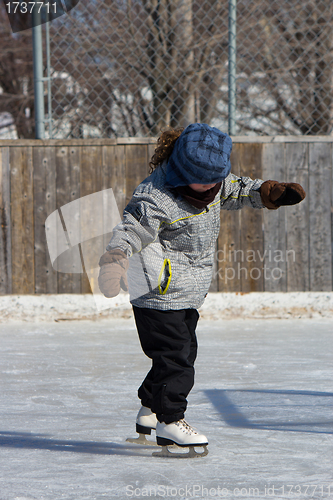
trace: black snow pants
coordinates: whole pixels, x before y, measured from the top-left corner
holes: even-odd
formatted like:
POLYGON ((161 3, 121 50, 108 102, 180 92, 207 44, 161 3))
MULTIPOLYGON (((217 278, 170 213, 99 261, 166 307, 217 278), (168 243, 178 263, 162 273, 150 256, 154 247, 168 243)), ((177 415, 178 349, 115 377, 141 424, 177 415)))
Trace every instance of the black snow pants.
POLYGON ((141 400, 142 405, 148 407, 157 415, 157 419, 161 422, 170 423, 182 419, 187 406, 187 396, 194 384, 194 363, 197 353, 197 341, 195 331, 199 316, 196 309, 171 310, 167 311, 145 308, 140 308, 133 306, 134 315, 141 345, 144 352, 152 361, 152 366, 138 391, 138 395, 141 400))

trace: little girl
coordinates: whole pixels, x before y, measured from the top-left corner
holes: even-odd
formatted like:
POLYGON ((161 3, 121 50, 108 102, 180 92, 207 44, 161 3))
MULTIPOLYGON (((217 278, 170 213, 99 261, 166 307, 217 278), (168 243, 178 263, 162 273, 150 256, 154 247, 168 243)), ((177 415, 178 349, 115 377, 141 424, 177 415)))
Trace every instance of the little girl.
POLYGON ((276 209, 282 205, 291 205, 299 202, 306 196, 303 188, 298 184, 273 181, 252 180, 248 177, 238 177, 230 173, 231 137, 215 128, 204 124, 194 123, 183 129, 170 130, 162 133, 157 142, 157 147, 150 163, 151 173, 135 190, 131 200, 124 210, 122 222, 116 226, 106 252, 100 259, 99 287, 106 297, 115 297, 121 289, 128 290, 143 352, 152 360, 152 367, 137 392, 142 404, 136 420, 136 431, 141 434, 150 434, 152 429, 156 429, 157 445, 176 444, 180 446, 207 446, 208 439, 189 425, 184 419, 188 395, 194 383, 194 364, 197 352, 196 328, 199 315, 197 309, 204 303, 212 278, 215 246, 220 227, 220 209, 237 210, 243 207, 276 209), (129 287, 126 278, 128 269, 129 287))

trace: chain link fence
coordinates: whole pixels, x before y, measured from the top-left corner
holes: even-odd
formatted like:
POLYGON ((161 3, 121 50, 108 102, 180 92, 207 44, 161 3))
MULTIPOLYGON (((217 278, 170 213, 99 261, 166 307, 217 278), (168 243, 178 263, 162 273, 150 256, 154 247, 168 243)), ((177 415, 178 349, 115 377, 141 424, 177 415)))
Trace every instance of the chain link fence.
MULTIPOLYGON (((228 0, 81 0, 70 12, 50 23, 51 112, 46 115, 46 137, 58 138, 121 137, 156 136, 163 127, 185 126, 197 120, 228 131, 228 0)), ((333 1, 327 0, 237 0, 236 122, 235 133, 239 135, 332 135, 333 63, 333 1)), ((48 91, 45 83, 45 105, 48 91)))

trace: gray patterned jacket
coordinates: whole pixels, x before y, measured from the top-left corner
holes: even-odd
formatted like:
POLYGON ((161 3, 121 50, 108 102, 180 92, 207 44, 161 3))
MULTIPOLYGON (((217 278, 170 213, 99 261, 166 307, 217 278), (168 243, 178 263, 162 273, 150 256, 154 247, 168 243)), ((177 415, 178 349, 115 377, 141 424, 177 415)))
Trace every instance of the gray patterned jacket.
POLYGON ((221 188, 213 201, 205 209, 199 209, 193 206, 178 194, 176 190, 165 187, 166 164, 162 164, 135 189, 131 200, 124 210, 122 222, 114 228, 112 237, 106 249, 121 248, 129 258, 128 281, 129 285, 130 301, 134 306, 162 310, 190 308, 199 308, 203 303, 212 279, 215 247, 220 227, 220 209, 237 210, 245 206, 256 208, 263 208, 259 190, 263 180, 252 180, 248 177, 238 177, 230 173, 222 183, 221 188))

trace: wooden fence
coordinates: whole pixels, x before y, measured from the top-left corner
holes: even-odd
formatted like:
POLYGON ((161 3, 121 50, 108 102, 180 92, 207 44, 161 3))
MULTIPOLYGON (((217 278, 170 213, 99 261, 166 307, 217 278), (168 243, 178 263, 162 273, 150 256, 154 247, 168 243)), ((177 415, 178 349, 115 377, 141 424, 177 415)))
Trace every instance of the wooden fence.
MULTIPOLYGON (((216 250, 215 268, 211 291, 251 292, 249 291, 332 291, 332 170, 333 158, 332 149, 333 137, 237 137, 233 139, 232 170, 236 175, 301 183, 308 195, 300 205, 275 211, 246 209, 235 212, 221 211, 221 228, 216 250)), ((0 141, 0 177, 1 181, 0 204, 1 229, 0 236, 0 294, 90 293, 90 287, 86 274, 68 274, 57 272, 52 268, 45 237, 45 220, 52 212, 75 199, 112 187, 121 214, 134 189, 148 174, 148 162, 154 150, 155 141, 151 139, 92 140, 33 140, 0 141)))

